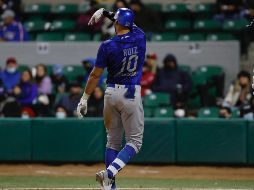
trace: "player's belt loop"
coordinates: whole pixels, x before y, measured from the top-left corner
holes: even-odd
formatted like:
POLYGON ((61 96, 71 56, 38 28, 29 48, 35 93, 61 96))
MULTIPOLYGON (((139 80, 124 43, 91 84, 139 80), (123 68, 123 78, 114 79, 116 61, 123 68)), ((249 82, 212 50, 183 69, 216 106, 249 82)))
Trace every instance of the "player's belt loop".
POLYGON ((107 84, 107 88, 108 87, 119 89, 122 89, 126 88, 126 85, 112 84, 107 84))

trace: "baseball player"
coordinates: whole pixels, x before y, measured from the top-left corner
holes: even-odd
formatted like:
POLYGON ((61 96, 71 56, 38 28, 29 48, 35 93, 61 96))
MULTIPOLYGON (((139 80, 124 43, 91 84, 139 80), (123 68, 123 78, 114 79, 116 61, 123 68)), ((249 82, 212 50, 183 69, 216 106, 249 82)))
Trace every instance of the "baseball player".
POLYGON ((141 148, 144 128, 144 115, 141 97, 141 90, 140 83, 146 50, 146 37, 144 32, 134 24, 134 14, 130 9, 124 8, 119 8, 115 14, 101 9, 96 11, 89 22, 89 25, 92 25, 100 20, 104 16, 113 21, 116 33, 116 36, 102 43, 98 51, 96 63, 90 75, 83 95, 77 108, 78 117, 83 117, 87 111, 87 102, 91 93, 93 92, 105 68, 108 70, 107 85, 104 100, 104 123, 107 130, 107 142, 105 154, 105 158, 106 170, 96 173, 96 179, 100 184, 102 190, 116 190, 115 177, 120 170, 138 153, 141 148), (125 131, 126 144, 122 149, 122 137, 125 131))

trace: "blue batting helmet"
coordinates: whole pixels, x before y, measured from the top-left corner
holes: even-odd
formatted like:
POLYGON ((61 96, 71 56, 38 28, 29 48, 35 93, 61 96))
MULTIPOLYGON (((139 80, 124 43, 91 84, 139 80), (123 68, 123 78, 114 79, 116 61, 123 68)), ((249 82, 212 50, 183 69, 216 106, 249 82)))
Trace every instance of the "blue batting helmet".
POLYGON ((127 27, 132 28, 134 21, 134 15, 133 11, 127 8, 119 8, 116 13, 114 17, 114 19, 116 19, 120 25, 127 27))

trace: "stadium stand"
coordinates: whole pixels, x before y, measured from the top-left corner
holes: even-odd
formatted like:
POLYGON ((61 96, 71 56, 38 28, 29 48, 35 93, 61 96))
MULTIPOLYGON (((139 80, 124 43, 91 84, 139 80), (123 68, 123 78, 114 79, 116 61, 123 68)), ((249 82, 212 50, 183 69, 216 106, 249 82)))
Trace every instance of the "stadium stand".
MULTIPOLYGON (((251 19, 248 17, 239 17, 235 19, 228 19, 222 22, 216 18, 216 5, 214 1, 191 1, 171 0, 166 2, 150 0, 144 3, 145 7, 150 11, 155 12, 162 21, 162 28, 159 30, 152 30, 146 31, 148 40, 152 42, 167 42, 178 41, 183 42, 214 41, 212 42, 237 40, 242 42, 242 32, 251 19)), ((40 3, 33 3, 36 1, 24 0, 24 4, 21 19, 26 29, 29 33, 30 41, 47 42, 60 42, 58 41, 73 42, 102 41, 103 37, 99 29, 95 34, 88 28, 82 28, 77 27, 77 22, 79 15, 87 13, 90 9, 89 4, 74 0, 72 1, 61 1, 61 3, 55 1, 45 0, 40 3)), ((179 70, 186 72, 191 76, 192 88, 188 96, 188 102, 182 107, 188 107, 189 110, 195 110, 196 116, 202 118, 219 118, 219 109, 216 102, 218 98, 223 98, 225 72, 222 67, 217 65, 203 66, 195 68, 185 64, 179 64, 179 70)), ((152 92, 147 94, 143 98, 144 106, 144 112, 146 117, 174 117, 175 108, 170 101, 170 94, 159 92, 152 92)), ((70 83, 75 82, 86 75, 86 73, 82 65, 67 65, 63 67, 63 75, 67 78, 70 83)), ((68 90, 63 92, 51 94, 48 98, 53 109, 56 102, 64 95, 68 94, 68 90)), ((108 3, 100 3, 96 8, 103 7, 108 9, 112 9, 112 4, 108 3)), ((22 73, 29 68, 27 65, 23 64, 18 66, 18 71, 22 73)), ((232 118, 239 118, 239 110, 232 110, 232 118)), ((46 64, 49 76, 52 73, 53 64, 46 64)), ((100 86, 105 87, 105 82, 100 86)), ((105 71, 104 78, 108 74, 105 71)))
MULTIPOLYGON (((177 3, 177 1, 174 3, 165 3, 161 4, 156 2, 145 3, 146 7, 156 12, 159 12, 165 26, 159 34, 158 31, 147 31, 154 33, 149 40, 154 41, 167 41, 209 40, 217 41, 240 39, 239 31, 249 23, 245 18, 243 18, 236 20, 228 20, 221 24, 220 22, 213 19, 213 15, 215 14, 215 4, 209 3, 199 3, 194 5, 186 3, 177 3), (211 39, 211 33, 222 34, 217 37, 214 34, 211 39), (192 36, 191 33, 199 33, 201 34, 192 36), (172 33, 164 33, 169 30, 172 33)), ((80 32, 75 24, 75 20, 79 15, 80 13, 84 13, 89 10, 89 4, 85 3, 74 3, 72 0, 72 3, 59 3, 53 5, 49 3, 29 3, 24 5, 24 23, 31 36, 37 36, 46 31, 49 32, 53 32, 57 30, 61 30, 67 33, 76 32, 80 32), (49 25, 51 26, 47 28, 45 24, 49 25)), ((72 39, 83 41, 89 39, 84 37, 76 38, 73 35, 72 39)), ((98 7, 104 7, 111 8, 111 4, 99 4, 98 7)), ((96 41, 102 38, 101 37, 89 38, 96 41)), ((31 40, 38 39, 36 37, 29 39, 31 40)), ((42 38, 43 41, 48 39, 42 38)), ((68 37, 63 39, 69 39, 68 37)), ((57 42, 59 39, 56 39, 57 42)))

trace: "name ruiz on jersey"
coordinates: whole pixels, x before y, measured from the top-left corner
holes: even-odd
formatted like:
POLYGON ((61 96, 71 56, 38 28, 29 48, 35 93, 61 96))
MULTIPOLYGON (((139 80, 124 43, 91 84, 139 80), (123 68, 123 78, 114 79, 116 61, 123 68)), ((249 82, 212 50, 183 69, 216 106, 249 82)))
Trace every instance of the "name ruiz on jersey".
POLYGON ((137 47, 132 47, 134 48, 123 49, 124 56, 127 57, 125 56, 130 56, 136 54, 138 54, 137 47))

